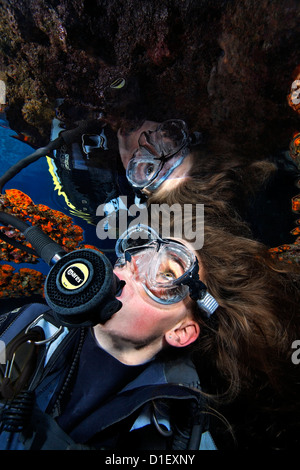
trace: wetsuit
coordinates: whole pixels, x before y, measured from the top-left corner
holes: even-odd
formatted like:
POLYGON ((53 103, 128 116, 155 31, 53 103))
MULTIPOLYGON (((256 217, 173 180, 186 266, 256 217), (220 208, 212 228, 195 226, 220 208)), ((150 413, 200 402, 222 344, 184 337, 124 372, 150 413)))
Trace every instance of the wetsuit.
MULTIPOLYGON (((205 399, 201 393, 198 376, 188 354, 175 358, 158 357, 145 364, 134 366, 127 366, 122 364, 100 348, 96 342, 91 330, 87 328, 59 329, 46 305, 32 304, 16 311, 0 317, 1 340, 8 346, 19 331, 24 331, 40 314, 44 315, 34 328, 41 328, 44 336, 48 338, 59 331, 59 335, 49 344, 41 346, 37 354, 39 358, 30 387, 34 392, 34 407, 21 432, 7 432, 2 418, 2 432, 0 436, 0 449, 76 449, 81 448, 130 450, 187 449, 214 448, 209 434, 205 399)), ((1 406, 5 407, 4 399, 1 406)), ((8 415, 8 411, 1 416, 8 415)))

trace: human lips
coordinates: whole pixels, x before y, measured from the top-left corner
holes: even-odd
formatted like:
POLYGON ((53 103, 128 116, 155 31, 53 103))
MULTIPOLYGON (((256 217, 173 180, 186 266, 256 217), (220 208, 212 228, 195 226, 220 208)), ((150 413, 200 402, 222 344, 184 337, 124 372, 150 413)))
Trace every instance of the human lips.
POLYGON ((116 290, 115 297, 117 298, 121 296, 122 294, 122 292, 126 284, 127 283, 123 280, 121 280, 117 275, 116 277, 116 290))
POLYGON ((116 298, 121 299, 121 298, 126 296, 126 294, 129 289, 130 281, 129 276, 126 276, 124 268, 119 268, 119 267, 114 269, 114 273, 117 278, 119 283, 122 284, 122 288, 117 290, 116 298))

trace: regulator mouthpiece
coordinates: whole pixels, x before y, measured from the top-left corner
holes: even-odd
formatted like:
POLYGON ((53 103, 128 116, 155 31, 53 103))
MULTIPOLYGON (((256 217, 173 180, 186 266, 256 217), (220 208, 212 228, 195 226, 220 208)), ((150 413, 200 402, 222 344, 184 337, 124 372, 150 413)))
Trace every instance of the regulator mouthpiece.
POLYGON ((120 281, 113 271, 112 265, 103 253, 89 249, 83 249, 66 254, 60 259, 52 268, 47 277, 45 284, 45 297, 47 304, 51 307, 58 322, 68 327, 93 326, 99 323, 103 324, 112 317, 112 315, 120 309, 123 304, 116 298, 120 293, 120 291, 124 285, 124 281, 120 281))

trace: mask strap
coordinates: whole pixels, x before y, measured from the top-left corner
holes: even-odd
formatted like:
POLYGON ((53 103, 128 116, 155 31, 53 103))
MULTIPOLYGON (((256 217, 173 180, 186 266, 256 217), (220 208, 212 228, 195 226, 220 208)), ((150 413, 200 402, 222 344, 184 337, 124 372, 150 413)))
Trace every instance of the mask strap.
POLYGON ((208 319, 215 311, 219 305, 213 296, 207 292, 207 287, 199 278, 198 272, 199 268, 198 260, 196 259, 194 267, 191 272, 189 278, 184 281, 183 284, 188 285, 189 289, 189 294, 192 299, 196 301, 198 306, 204 313, 208 319))
POLYGON ((218 307, 219 305, 217 301, 215 300, 213 296, 206 291, 206 293, 202 299, 198 300, 197 299, 197 304, 205 313, 208 319, 212 314, 213 314, 218 307))

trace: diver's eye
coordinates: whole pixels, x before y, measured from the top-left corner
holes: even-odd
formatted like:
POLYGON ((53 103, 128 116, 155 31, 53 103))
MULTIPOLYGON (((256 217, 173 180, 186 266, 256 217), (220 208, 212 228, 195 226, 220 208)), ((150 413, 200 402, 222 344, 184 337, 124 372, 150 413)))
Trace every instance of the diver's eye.
POLYGON ((156 275, 156 281, 159 282, 164 283, 171 282, 178 279, 179 277, 183 275, 184 272, 181 265, 175 261, 171 260, 167 260, 169 261, 162 262, 160 265, 156 275))
POLYGON ((148 176, 152 175, 152 174, 154 170, 154 166, 152 165, 150 165, 147 167, 146 174, 148 176))
POLYGON ((166 272, 162 272, 158 273, 157 277, 157 281, 160 282, 168 281, 166 282, 168 282, 173 280, 177 278, 176 277, 175 273, 174 273, 170 271, 164 271, 166 272))

